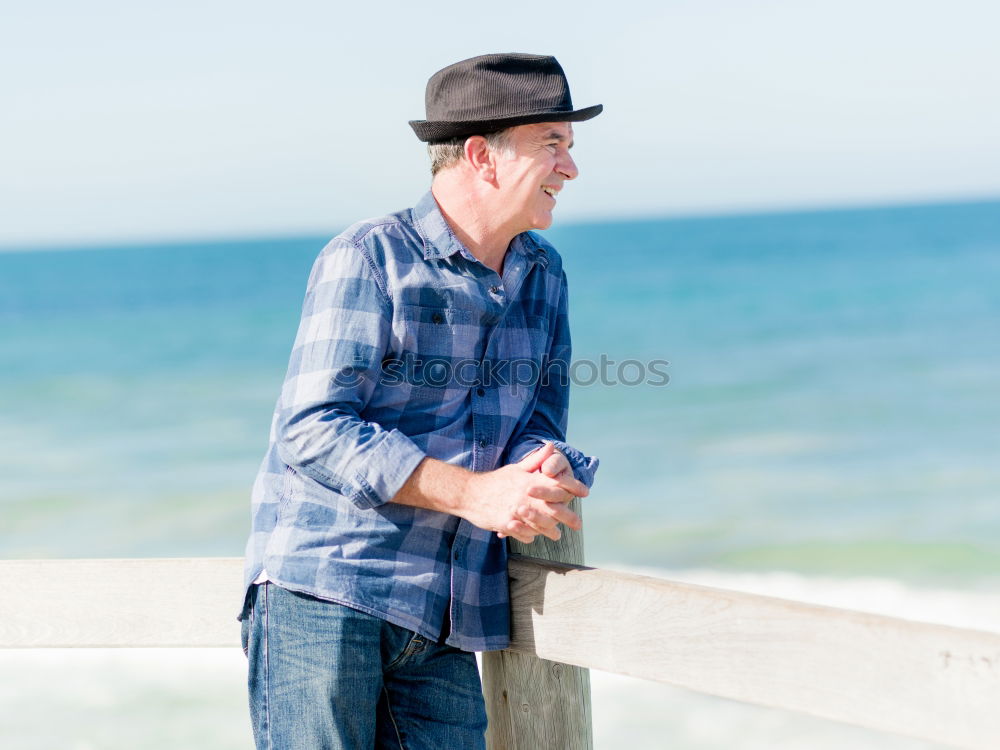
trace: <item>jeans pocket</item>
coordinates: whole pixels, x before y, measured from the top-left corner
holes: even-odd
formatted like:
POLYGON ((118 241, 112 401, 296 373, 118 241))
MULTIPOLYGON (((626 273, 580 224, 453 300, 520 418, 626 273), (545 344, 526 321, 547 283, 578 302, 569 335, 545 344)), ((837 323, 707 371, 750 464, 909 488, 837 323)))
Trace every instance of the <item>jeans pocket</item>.
POLYGON ((387 622, 383 625, 392 635, 392 642, 396 647, 395 655, 390 650, 391 659, 387 662, 385 667, 387 671, 404 664, 412 657, 421 653, 426 649, 428 642, 425 638, 406 628, 387 622))
POLYGON ((249 641, 251 628, 253 624, 256 595, 258 585, 254 584, 249 587, 246 596, 241 621, 241 644, 245 656, 249 657, 249 641))
POLYGON ((246 657, 249 657, 249 633, 251 625, 249 617, 244 617, 241 623, 241 643, 243 652, 246 657))

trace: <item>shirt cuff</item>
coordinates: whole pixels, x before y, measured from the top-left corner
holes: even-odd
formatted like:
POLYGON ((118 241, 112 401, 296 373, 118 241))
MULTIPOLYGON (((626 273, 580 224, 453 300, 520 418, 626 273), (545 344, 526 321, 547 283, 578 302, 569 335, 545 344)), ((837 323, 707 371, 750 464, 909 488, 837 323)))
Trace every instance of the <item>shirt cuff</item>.
POLYGON ((361 509, 371 509, 389 502, 397 493, 419 464, 425 457, 425 453, 419 449, 411 439, 398 430, 394 429, 386 433, 375 454, 368 457, 354 477, 353 486, 348 494, 349 499, 361 509))
POLYGON ((552 442, 555 448, 567 458, 575 477, 589 488, 592 487, 599 464, 599 458, 587 456, 577 449, 562 440, 543 440, 535 438, 528 438, 509 451, 509 463, 516 463, 542 446, 546 442, 552 442))

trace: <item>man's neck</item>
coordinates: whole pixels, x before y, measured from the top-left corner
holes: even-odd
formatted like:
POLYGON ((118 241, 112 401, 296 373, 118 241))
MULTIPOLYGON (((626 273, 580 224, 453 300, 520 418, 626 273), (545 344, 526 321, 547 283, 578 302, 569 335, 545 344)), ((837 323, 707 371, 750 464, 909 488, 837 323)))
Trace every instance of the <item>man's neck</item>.
POLYGON ((516 234, 491 222, 496 214, 477 199, 473 193, 449 182, 436 180, 432 186, 432 193, 442 214, 455 235, 471 254, 485 265, 502 275, 503 263, 511 241, 516 234))

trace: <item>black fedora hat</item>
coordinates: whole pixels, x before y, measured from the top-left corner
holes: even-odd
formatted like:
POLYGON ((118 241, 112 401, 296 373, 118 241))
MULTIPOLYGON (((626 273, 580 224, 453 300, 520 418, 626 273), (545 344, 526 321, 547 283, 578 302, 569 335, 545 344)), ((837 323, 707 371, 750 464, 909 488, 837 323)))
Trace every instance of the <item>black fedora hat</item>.
POLYGON ((413 120, 409 122, 420 141, 431 142, 498 131, 515 125, 544 122, 589 120, 602 112, 603 104, 577 110, 573 109, 568 83, 563 69, 554 57, 514 53, 480 55, 454 64, 437 72, 429 79, 426 90, 426 120, 413 120))

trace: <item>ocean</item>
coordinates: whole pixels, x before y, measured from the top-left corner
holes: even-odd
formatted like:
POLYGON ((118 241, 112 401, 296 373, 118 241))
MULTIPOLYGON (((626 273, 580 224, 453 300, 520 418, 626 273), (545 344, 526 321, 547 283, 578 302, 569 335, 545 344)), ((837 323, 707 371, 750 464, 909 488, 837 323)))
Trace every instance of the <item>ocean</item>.
MULTIPOLYGON (((592 495, 583 502, 588 564, 994 630, 1000 623, 1000 201, 566 225, 544 233, 560 249, 568 275, 576 377, 569 441, 603 461, 592 495), (668 376, 636 382, 654 360, 668 376), (607 382, 590 382, 603 364, 607 382)), ((265 449, 270 415, 283 378, 309 269, 326 236, 0 252, 0 558, 241 555, 249 524, 249 488, 265 449)), ((7 676, 0 705, 0 743, 9 748, 249 748, 240 651, 33 651, 0 653, 0 671, 7 676)), ((594 674, 596 747, 614 747, 615 732, 627 724, 640 748, 926 748, 930 745, 696 695, 650 683, 594 674)))

